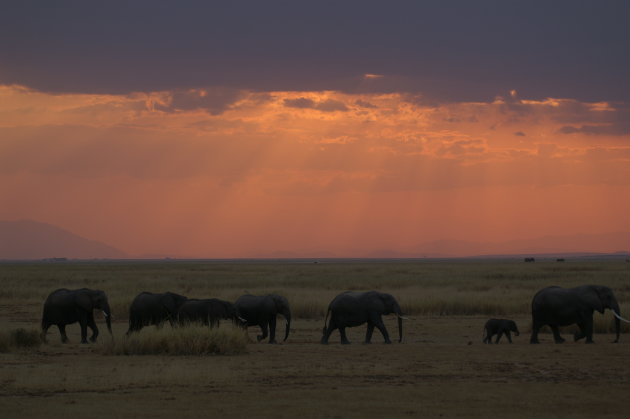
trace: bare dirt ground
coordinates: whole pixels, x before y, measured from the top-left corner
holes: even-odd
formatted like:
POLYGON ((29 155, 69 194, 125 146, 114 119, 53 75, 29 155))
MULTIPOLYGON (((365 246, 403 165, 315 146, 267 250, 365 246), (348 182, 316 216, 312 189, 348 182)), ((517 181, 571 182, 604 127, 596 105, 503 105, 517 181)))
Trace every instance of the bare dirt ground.
MULTIPOLYGON (((570 342, 554 345, 550 334, 542 334, 540 345, 529 345, 528 317, 515 318, 523 333, 514 339, 514 344, 485 345, 481 343, 484 317, 421 317, 405 322, 405 338, 402 344, 384 345, 380 334, 375 330, 372 345, 361 344, 366 327, 348 329, 352 345, 340 345, 338 332, 333 333, 329 346, 319 344, 323 321, 297 320, 292 323, 292 334, 284 344, 250 343, 247 354, 234 356, 103 356, 101 345, 78 345, 78 325, 67 326, 71 343, 61 346, 56 328, 49 330, 49 343, 34 351, 0 354, 0 415, 4 418, 49 418, 90 417, 104 418, 207 417, 475 417, 598 417, 627 417, 630 405, 630 337, 622 335, 620 343, 612 345, 613 335, 596 335, 594 345, 570 342)), ((36 313, 14 313, 0 322, 1 327, 35 327, 38 322, 36 313)), ((127 325, 122 321, 114 324, 115 338, 121 340, 127 325)), ((397 334, 394 317, 385 320, 392 338, 397 334)), ((101 340, 108 339, 105 328, 101 327, 101 340)), ((258 331, 250 330, 252 340, 258 331)))

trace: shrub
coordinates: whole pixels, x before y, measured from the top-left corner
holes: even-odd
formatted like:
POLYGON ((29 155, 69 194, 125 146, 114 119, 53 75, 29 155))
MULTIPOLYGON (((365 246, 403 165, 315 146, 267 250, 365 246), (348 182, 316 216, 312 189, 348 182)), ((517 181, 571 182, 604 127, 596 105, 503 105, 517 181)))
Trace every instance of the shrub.
POLYGON ((232 355, 245 353, 248 341, 244 330, 236 327, 229 326, 211 329, 206 326, 201 326, 192 324, 183 327, 167 328, 146 328, 125 338, 121 341, 105 344, 105 353, 113 355, 207 355, 211 354, 232 355))
POLYGON ((4 332, 0 332, 0 352, 9 352, 15 349, 36 349, 42 344, 40 333, 38 330, 32 329, 28 330, 23 328, 19 328, 4 332))

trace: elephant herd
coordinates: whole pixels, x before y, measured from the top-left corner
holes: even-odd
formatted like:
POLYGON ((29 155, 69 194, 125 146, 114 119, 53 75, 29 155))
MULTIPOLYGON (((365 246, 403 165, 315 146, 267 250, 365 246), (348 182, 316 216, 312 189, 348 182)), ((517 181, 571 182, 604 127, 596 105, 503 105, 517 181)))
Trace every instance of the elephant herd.
POLYGON ((278 314, 282 315, 286 321, 285 341, 288 338, 291 320, 291 314, 288 301, 285 297, 273 294, 262 296, 244 295, 238 298, 235 303, 214 298, 208 299, 189 299, 181 295, 169 292, 157 294, 142 291, 133 301, 130 307, 128 336, 131 332, 139 331, 143 326, 155 325, 159 326, 168 320, 171 325, 177 324, 182 325, 188 323, 199 323, 213 327, 219 325, 220 320, 229 320, 240 326, 260 326, 263 334, 258 336, 258 341, 265 339, 269 336, 269 343, 275 343, 276 319, 278 314))
MULTIPOLYGON (((173 326, 189 323, 199 323, 213 327, 219 325, 220 320, 228 320, 241 327, 260 326, 261 334, 257 336, 258 342, 269 337, 269 343, 276 343, 276 315, 282 315, 286 322, 284 340, 290 335, 291 313, 288 301, 285 297, 274 294, 260 296, 243 295, 233 303, 215 298, 207 299, 191 299, 171 292, 159 293, 142 292, 135 297, 130 307, 128 335, 150 325, 160 326, 167 321, 173 326)), ((616 338, 614 342, 618 342, 620 333, 620 320, 630 322, 621 317, 618 303, 610 287, 595 285, 586 285, 574 288, 546 287, 534 295, 532 302, 532 329, 530 343, 537 344, 539 331, 544 326, 550 326, 556 343, 565 342, 559 333, 559 327, 576 324, 580 330, 574 334, 574 341, 586 338, 586 343, 593 343, 593 311, 603 313, 606 308, 614 313, 616 338)), ((364 343, 370 343, 374 329, 378 328, 386 343, 392 343, 382 319, 382 315, 395 314, 398 321, 399 343, 403 337, 402 321, 404 317, 400 305, 392 295, 375 291, 362 292, 348 291, 337 295, 329 304, 326 314, 321 342, 326 345, 332 332, 339 329, 342 344, 349 344, 345 329, 368 323, 364 343)), ((81 343, 87 343, 87 327, 92 330, 91 342, 97 341, 98 329, 94 320, 93 309, 103 310, 108 330, 111 335, 111 311, 104 291, 83 288, 77 290, 59 289, 50 294, 44 304, 41 328, 44 341, 49 327, 56 324, 59 329, 62 342, 68 342, 65 330, 66 325, 78 322, 81 328, 81 343)), ((515 322, 503 319, 490 319, 485 326, 484 342, 489 343, 492 336, 497 333, 496 344, 504 333, 511 344, 510 330, 519 334, 515 322)))

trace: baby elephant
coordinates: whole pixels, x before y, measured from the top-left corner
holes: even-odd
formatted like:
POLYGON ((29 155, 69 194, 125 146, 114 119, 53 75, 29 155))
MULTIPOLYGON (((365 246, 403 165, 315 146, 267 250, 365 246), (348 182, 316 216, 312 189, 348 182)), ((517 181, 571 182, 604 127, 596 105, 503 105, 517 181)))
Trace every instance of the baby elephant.
POLYGON ((505 334, 509 342, 512 343, 511 336, 510 332, 514 332, 516 336, 519 336, 519 332, 516 324, 514 321, 506 319, 491 319, 486 322, 484 329, 484 334, 483 343, 492 343, 491 340, 492 336, 496 334, 497 336, 494 344, 498 344, 500 339, 503 334, 505 334))

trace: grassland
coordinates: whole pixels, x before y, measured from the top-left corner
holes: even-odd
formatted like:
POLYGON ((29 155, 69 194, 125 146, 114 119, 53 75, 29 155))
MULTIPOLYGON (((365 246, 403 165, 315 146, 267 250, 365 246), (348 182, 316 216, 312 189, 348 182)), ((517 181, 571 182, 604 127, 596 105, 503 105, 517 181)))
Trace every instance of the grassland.
MULTIPOLYGON (((49 343, 36 347, 14 347, 0 354, 0 410, 4 417, 62 417, 89 412, 91 417, 190 417, 202 415, 208 417, 441 417, 625 417, 630 404, 626 396, 630 389, 630 339, 623 335, 619 344, 611 344, 611 314, 595 315, 598 333, 595 346, 569 342, 555 346, 549 333, 541 336, 542 345, 528 345, 531 297, 539 289, 549 285, 572 286, 591 283, 612 287, 627 318, 630 307, 630 264, 623 261, 580 261, 524 263, 508 259, 503 261, 435 261, 316 263, 210 262, 0 264, 0 328, 8 337, 13 329, 37 330, 43 301, 54 288, 100 288, 108 294, 114 317, 114 338, 110 340, 103 326, 99 343, 80 346, 78 326, 68 326, 70 344, 62 345, 55 327, 49 330, 49 343), (294 318, 290 339, 280 346, 245 342, 232 330, 213 331, 207 342, 223 339, 246 348, 219 356, 203 342, 182 351, 168 349, 171 328, 142 330, 142 342, 129 343, 124 340, 128 307, 135 294, 144 291, 168 290, 197 298, 213 297, 231 300, 246 292, 257 294, 273 292, 285 295, 291 303, 294 318), (319 344, 326 306, 337 293, 346 290, 378 289, 393 294, 413 320, 405 322, 404 344, 382 345, 377 331, 371 345, 361 345, 365 327, 349 330, 350 346, 339 345, 336 333, 327 347, 319 344), (482 326, 488 317, 504 317, 516 320, 522 333, 511 345, 481 345, 482 326), (157 355, 126 355, 141 343, 167 348, 157 355)), ((387 318, 386 325, 395 335, 395 320, 387 318)), ((197 337, 205 331, 191 332, 197 337)))

